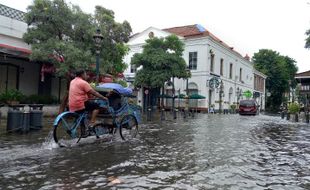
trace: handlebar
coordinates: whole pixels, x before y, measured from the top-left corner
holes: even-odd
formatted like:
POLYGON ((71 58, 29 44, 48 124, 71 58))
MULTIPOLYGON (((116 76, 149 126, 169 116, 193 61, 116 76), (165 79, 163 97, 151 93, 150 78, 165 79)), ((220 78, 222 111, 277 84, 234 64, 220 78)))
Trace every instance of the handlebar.
POLYGON ((109 105, 109 101, 108 100, 98 99, 90 99, 92 100, 96 103, 98 103, 100 107, 105 108, 109 108, 110 106, 109 105))

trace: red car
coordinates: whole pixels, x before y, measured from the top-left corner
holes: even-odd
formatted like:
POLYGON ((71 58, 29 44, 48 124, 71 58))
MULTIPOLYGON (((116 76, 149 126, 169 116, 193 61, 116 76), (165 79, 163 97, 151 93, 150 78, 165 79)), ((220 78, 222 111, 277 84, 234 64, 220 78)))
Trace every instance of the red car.
POLYGON ((258 108, 257 104, 255 100, 241 100, 239 104, 239 114, 242 115, 256 115, 258 112, 258 108))

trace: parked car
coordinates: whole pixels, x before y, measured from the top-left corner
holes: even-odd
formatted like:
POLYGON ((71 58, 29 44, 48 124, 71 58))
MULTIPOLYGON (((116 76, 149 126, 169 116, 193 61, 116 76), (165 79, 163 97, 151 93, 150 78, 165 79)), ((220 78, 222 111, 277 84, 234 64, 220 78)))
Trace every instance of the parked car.
POLYGON ((241 100, 239 104, 239 114, 242 115, 256 115, 258 112, 258 106, 255 100, 241 100))

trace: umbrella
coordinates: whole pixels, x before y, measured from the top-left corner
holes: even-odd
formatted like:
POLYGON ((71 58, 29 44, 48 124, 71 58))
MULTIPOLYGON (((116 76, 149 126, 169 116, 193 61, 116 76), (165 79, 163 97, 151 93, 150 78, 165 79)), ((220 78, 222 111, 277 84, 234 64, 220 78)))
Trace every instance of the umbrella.
POLYGON ((180 94, 174 97, 177 98, 182 99, 186 98, 186 95, 184 94, 180 94))
POLYGON ((204 99, 207 97, 197 94, 193 94, 189 96, 189 99, 204 99))
POLYGON ((96 87, 96 90, 99 91, 108 91, 110 89, 111 91, 111 89, 116 91, 121 94, 126 95, 131 95, 132 93, 132 89, 127 87, 128 88, 125 88, 121 85, 117 83, 103 83, 105 84, 101 84, 96 87))

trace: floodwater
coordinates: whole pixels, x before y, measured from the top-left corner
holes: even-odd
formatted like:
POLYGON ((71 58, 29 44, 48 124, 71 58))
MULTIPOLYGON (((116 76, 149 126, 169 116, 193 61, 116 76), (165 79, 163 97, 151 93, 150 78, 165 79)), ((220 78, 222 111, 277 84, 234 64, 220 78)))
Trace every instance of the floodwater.
POLYGON ((26 134, 12 134, 0 133, 0 189, 131 189, 285 189, 289 190, 310 189, 310 126, 302 123, 297 124, 282 120, 278 117, 266 116, 212 115, 202 114, 197 115, 194 119, 148 123, 140 126, 140 132, 137 140, 123 142, 118 136, 100 141, 93 138, 82 139, 80 143, 69 148, 59 148, 52 140, 50 130, 52 126, 52 120, 47 120, 43 129, 26 134))

